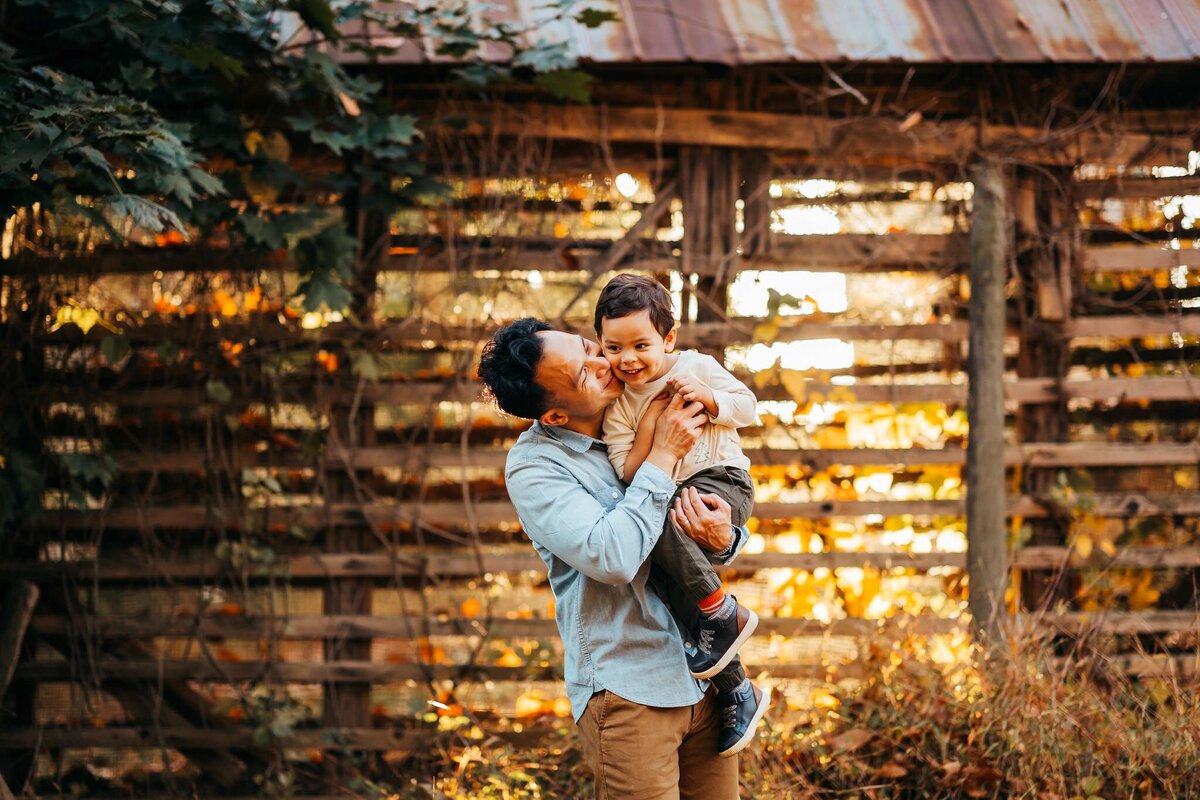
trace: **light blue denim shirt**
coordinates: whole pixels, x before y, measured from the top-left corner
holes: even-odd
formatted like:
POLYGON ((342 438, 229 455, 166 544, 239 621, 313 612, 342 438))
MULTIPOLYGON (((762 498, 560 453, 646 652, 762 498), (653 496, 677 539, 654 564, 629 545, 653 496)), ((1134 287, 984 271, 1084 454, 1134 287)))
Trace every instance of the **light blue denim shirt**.
MULTIPOLYGON (((624 487, 609 462, 604 442, 566 429, 536 423, 521 435, 506 458, 506 487, 524 529, 545 564, 556 601, 556 620, 564 646, 564 671, 569 701, 577 722, 593 693, 605 689, 636 703, 660 708, 690 706, 699 701, 706 685, 690 677, 681 636, 669 609, 648 584, 650 552, 660 536, 676 484, 665 472, 650 464, 643 464, 628 487, 624 487)), ((749 538, 743 529, 735 528, 735 541, 724 555, 709 558, 716 563, 729 563, 749 538)))

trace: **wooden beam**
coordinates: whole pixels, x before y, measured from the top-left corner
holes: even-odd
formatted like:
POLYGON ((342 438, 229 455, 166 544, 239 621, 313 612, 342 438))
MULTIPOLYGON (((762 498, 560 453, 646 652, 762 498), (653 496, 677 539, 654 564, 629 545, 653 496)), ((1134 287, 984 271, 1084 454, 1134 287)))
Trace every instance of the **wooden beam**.
POLYGON ((875 116, 844 118, 731 110, 591 105, 492 104, 446 101, 426 124, 431 135, 453 136, 489 134, 534 139, 570 139, 588 141, 660 143, 774 150, 781 153, 802 151, 822 158, 899 159, 962 163, 978 152, 1004 153, 1020 160, 1071 166, 1081 161, 1102 161, 1114 163, 1172 163, 1186 160, 1192 141, 1188 136, 1158 136, 1128 132, 1074 131, 1048 132, 1040 128, 990 124, 979 125, 975 120, 924 122, 897 134, 902 120, 875 116), (463 128, 450 128, 437 120, 460 116, 470 122, 463 128))
MULTIPOLYGON (((87 626, 83 635, 105 638, 137 638, 163 636, 244 639, 278 638, 287 640, 396 638, 415 639, 430 636, 485 636, 505 638, 555 638, 560 635, 554 618, 519 619, 427 618, 334 615, 294 617, 270 621, 255 619, 180 620, 168 618, 130 620, 119 616, 86 618, 79 621, 87 626)), ((265 663, 254 660, 242 662, 227 661, 208 665, 207 679, 218 679, 231 668, 238 676, 278 670, 269 677, 290 681, 370 682, 421 678, 422 664, 373 664, 369 661, 334 661, 317 664, 286 662, 265 663), (376 677, 367 678, 361 670, 376 670, 376 677)), ((883 621, 875 619, 848 618, 825 622, 813 619, 760 617, 759 628, 765 632, 791 636, 864 636, 877 632, 883 621)), ((197 665, 192 662, 134 662, 118 659, 99 663, 102 675, 134 679, 152 679, 156 674, 150 664, 162 664, 165 671, 157 674, 176 679, 196 677, 197 665)), ((21 676, 46 681, 72 678, 68 671, 78 669, 68 662, 42 662, 40 666, 23 666, 21 676), (47 665, 56 663, 64 665, 57 670, 47 665)), ((953 621, 919 617, 911 622, 910 632, 940 632, 953 621)), ((71 620, 48 618, 40 620, 47 630, 71 629, 71 620)), ((520 673, 494 673, 518 677, 520 673)))
MULTIPOLYGON (((233 512, 219 518, 203 506, 166 505, 150 508, 120 507, 91 511, 48 511, 30 521, 33 529, 41 531, 99 530, 206 530, 214 527, 239 530, 242 521, 233 512)), ((463 505, 457 501, 417 503, 331 503, 324 507, 274 508, 269 515, 272 522, 349 526, 362 525, 367 519, 375 526, 423 525, 458 531, 465 523, 463 505)), ((770 502, 757 504, 753 515, 759 519, 814 519, 833 516, 852 517, 871 515, 962 515, 964 508, 962 500, 829 501, 800 503, 770 502)), ((1113 493, 1096 495, 1096 514, 1119 517, 1173 514, 1200 514, 1200 493, 1165 494, 1113 493)), ((478 525, 485 529, 515 525, 517 521, 510 502, 497 500, 476 502, 471 505, 478 525)), ((1009 514, 1038 518, 1048 513, 1043 502, 1030 496, 1009 496, 1009 514)), ((1003 454, 996 454, 997 467, 1003 464, 1003 454)))
MULTIPOLYGON (((73 618, 39 614, 33 621, 34 630, 52 635, 80 635, 105 639, 171 637, 234 640, 276 639, 298 641, 326 638, 364 639, 381 638, 415 639, 430 636, 483 636, 505 638, 557 637, 558 631, 553 619, 416 618, 385 616, 305 615, 274 619, 214 617, 194 619, 171 617, 137 618, 121 615, 73 618)), ((1194 632, 1200 633, 1200 613, 1195 610, 1150 610, 1132 612, 1112 611, 1023 614, 1020 624, 1030 627, 1048 627, 1077 633, 1089 630, 1118 635, 1194 632)), ((465 674, 487 680, 528 680, 532 667, 461 666, 450 664, 387 664, 369 668, 369 662, 334 662, 323 665, 327 674, 339 679, 347 673, 358 679, 364 669, 376 669, 380 680, 422 680, 431 676, 442 678, 465 674)), ((852 618, 825 623, 813 619, 762 618, 763 630, 795 636, 868 636, 879 631, 881 620, 852 618)), ((160 675, 177 679, 197 677, 197 666, 191 662, 162 662, 165 673, 154 671, 158 663, 109 660, 100 663, 103 674, 134 679, 152 679, 160 675)), ((37 662, 21 670, 25 679, 45 681, 78 679, 68 662, 37 662)), ((269 676, 282 680, 302 679, 313 674, 283 661, 265 668, 281 672, 269 676)), ((233 663, 241 670, 262 670, 265 666, 256 662, 226 662, 213 665, 204 675, 208 679, 220 679, 225 668, 233 663)), ((935 632, 951 621, 927 621, 924 632, 935 632)), ((923 559, 940 564, 946 559, 923 559)))
POLYGON ((1074 190, 1081 199, 1131 198, 1155 198, 1173 196, 1195 195, 1200 194, 1200 176, 1186 176, 1155 178, 1134 178, 1120 176, 1104 180, 1083 180, 1074 182, 1074 190))
POLYGON ((1200 335, 1200 314, 1145 316, 1139 315, 1122 315, 1076 318, 1067 321, 1065 325, 1066 335, 1075 338, 1093 337, 1100 338, 1138 338, 1150 336, 1168 336, 1177 332, 1184 335, 1195 336, 1200 335))
MULTIPOLYGON (((435 446, 427 455, 423 449, 411 452, 395 447, 361 447, 349 453, 327 453, 324 459, 317 460, 301 455, 243 453, 229 463, 212 464, 208 454, 196 451, 110 451, 122 473, 171 472, 190 472, 208 469, 238 471, 244 468, 303 468, 342 469, 352 465, 354 469, 419 468, 427 465, 433 468, 463 467, 501 469, 504 465, 508 449, 495 447, 474 447, 464 456, 460 446, 435 446)), ((1139 444, 1098 442, 1034 443, 1005 447, 1005 464, 1021 464, 1028 467, 1111 466, 1161 466, 1200 463, 1200 446, 1196 443, 1161 443, 1139 444)), ((823 470, 835 465, 854 466, 893 465, 897 466, 965 464, 966 451, 962 447, 885 449, 863 448, 810 450, 775 448, 746 445, 743 449, 755 465, 800 464, 812 469, 823 470)))
MULTIPOLYGON (((420 557, 402 553, 329 554, 281 557, 272 567, 257 567, 233 572, 219 562, 157 560, 144 562, 22 562, 0 565, 0 581, 20 576, 33 581, 55 581, 71 575, 105 582, 167 581, 171 582, 212 581, 231 574, 242 580, 284 579, 298 581, 353 577, 392 581, 397 577, 417 575, 420 569, 444 579, 474 578, 487 573, 545 573, 544 563, 530 550, 503 554, 488 553, 480 559, 469 553, 437 553, 420 557)), ((741 555, 728 571, 746 575, 764 569, 814 570, 819 568, 868 567, 881 570, 903 568, 921 571, 940 566, 963 567, 966 562, 962 552, 907 553, 901 552, 850 552, 831 551, 820 553, 786 553, 770 552, 741 555)), ((1097 551, 1085 559, 1072 547, 1028 546, 1016 552, 1014 567, 1042 570, 1119 567, 1144 569, 1200 567, 1200 547, 1135 546, 1119 549, 1112 557, 1097 551)), ((187 619, 177 622, 182 627, 214 624, 187 619)), ((1119 510, 1115 501, 1105 500, 1106 511, 1119 510)), ((504 626, 520 626, 520 621, 504 620, 504 626)), ((1144 502, 1132 495, 1127 502, 1144 502)), ((143 624, 131 619, 130 626, 143 624)), ((1200 508, 1197 501, 1191 513, 1200 508)))
MULTIPOLYGON (((538 270, 544 272, 588 273, 609 268, 636 269, 654 272, 680 269, 679 258, 669 254, 668 246, 651 239, 632 239, 620 250, 614 245, 621 240, 589 239, 577 240, 536 237, 455 237, 452 249, 443 237, 399 234, 393 238, 393 249, 382 258, 380 271, 460 272, 466 270, 538 270)), ((795 236, 772 232, 767 254, 745 260, 734 269, 869 272, 932 270, 942 272, 955 270, 965 265, 965 236, 958 234, 851 234, 795 236)), ((218 272, 293 269, 291 263, 274 254, 233 251, 204 245, 162 248, 134 247, 44 258, 27 255, 0 261, 0 275, 70 275, 149 274, 158 271, 218 272)))
MULTIPOLYGON (((280 325, 274 318, 258 318, 251 323, 223 322, 216 327, 206 314, 179 320, 149 322, 123 332, 132 345, 151 345, 167 339, 215 346, 219 339, 246 341, 253 338, 261 344, 291 343, 311 346, 336 345, 344 347, 367 346, 386 351, 416 349, 424 351, 453 345, 476 346, 501 326, 501 321, 469 326, 447 325, 416 318, 365 330, 348 323, 336 323, 320 329, 304 330, 297 324, 280 325)), ((775 341, 794 341, 831 338, 848 341, 926 340, 956 342, 966 339, 968 325, 962 321, 922 324, 877 324, 794 316, 781 318, 775 341)), ((1066 335, 1074 337, 1135 338, 1179 332, 1188 335, 1200 335, 1200 314, 1158 316, 1119 315, 1071 319, 1066 324, 1066 335)), ((683 347, 721 347, 758 342, 755 333, 762 319, 734 317, 726 321, 689 324, 679 335, 683 347)), ((44 336, 47 344, 97 344, 109 333, 98 326, 85 335, 72 325, 44 336)), ((578 321, 579 331, 588 332, 588 324, 578 321)))
POLYGON ((1193 268, 1200 267, 1200 249, 1191 248, 1178 250, 1173 250, 1155 246, 1115 246, 1111 247, 1086 247, 1083 265, 1085 270, 1093 272, 1114 272, 1171 269, 1181 265, 1193 268))
MULTIPOLYGON (((148 726, 117 726, 101 728, 70 728, 0 729, 0 749, 19 749, 35 747, 57 750, 101 747, 106 748, 155 748, 164 746, 187 750, 262 749, 260 733, 253 727, 223 730, 188 727, 148 726)), ((358 750, 385 751, 403 751, 421 747, 427 743, 427 737, 417 732, 398 735, 387 729, 349 729, 324 728, 298 730, 283 742, 287 747, 302 748, 328 747, 330 742, 358 750)))

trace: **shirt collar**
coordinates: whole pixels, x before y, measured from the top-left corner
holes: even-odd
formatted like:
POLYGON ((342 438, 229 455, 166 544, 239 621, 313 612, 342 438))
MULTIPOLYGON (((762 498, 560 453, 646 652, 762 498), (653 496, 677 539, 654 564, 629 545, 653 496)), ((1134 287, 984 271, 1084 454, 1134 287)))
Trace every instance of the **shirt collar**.
POLYGON ((539 421, 534 424, 544 433, 559 441, 570 449, 578 453, 584 453, 594 445, 603 443, 589 436, 558 426, 550 426, 544 425, 539 421))

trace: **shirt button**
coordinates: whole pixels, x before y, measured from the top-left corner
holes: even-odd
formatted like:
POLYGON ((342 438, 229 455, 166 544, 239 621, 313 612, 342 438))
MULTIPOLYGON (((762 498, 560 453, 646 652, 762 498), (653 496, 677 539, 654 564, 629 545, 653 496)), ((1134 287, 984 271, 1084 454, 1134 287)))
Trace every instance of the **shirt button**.
POLYGON ((612 498, 614 499, 618 499, 620 495, 619 496, 619 492, 613 490, 612 494, 612 498))

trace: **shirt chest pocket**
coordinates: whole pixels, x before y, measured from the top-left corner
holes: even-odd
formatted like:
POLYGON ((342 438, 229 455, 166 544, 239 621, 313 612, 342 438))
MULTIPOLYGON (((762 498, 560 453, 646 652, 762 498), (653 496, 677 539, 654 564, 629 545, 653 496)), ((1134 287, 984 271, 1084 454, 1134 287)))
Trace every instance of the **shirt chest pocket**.
POLYGON ((589 489, 589 492, 592 496, 606 511, 610 511, 620 502, 623 497, 623 492, 619 487, 607 485, 594 489, 589 489))

